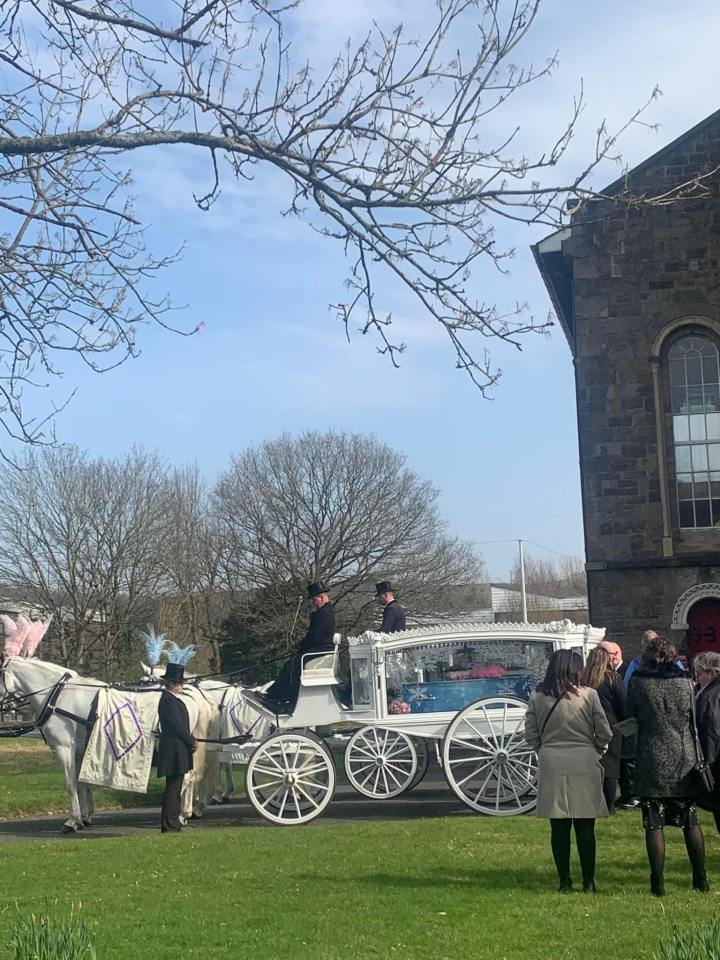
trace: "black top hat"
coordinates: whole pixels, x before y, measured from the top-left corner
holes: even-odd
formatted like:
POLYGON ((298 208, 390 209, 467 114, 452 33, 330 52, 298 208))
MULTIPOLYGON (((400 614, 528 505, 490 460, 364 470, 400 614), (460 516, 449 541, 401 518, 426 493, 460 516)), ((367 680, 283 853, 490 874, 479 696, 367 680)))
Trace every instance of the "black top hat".
POLYGON ((308 583, 307 590, 308 599, 311 599, 315 597, 329 592, 327 587, 321 581, 317 582, 308 583))
POLYGON ((392 583, 388 580, 376 583, 375 588, 375 597, 379 596, 385 593, 394 593, 394 589, 392 583))
POLYGON ((175 663, 167 662, 166 669, 163 679, 164 682, 169 683, 184 683, 184 665, 175 663))

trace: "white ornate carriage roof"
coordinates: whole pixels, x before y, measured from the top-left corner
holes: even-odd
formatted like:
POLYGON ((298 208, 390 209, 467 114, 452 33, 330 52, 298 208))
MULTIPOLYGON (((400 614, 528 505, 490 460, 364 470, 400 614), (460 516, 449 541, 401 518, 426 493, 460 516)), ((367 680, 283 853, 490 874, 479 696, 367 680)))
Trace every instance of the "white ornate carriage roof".
POLYGON ((381 633, 369 630, 358 636, 348 637, 348 646, 371 646, 377 648, 391 648, 449 642, 463 638, 469 641, 488 639, 541 639, 545 637, 550 640, 562 637, 579 645, 585 642, 595 644, 604 638, 606 628, 595 628, 586 624, 576 624, 568 619, 546 623, 523 623, 451 622, 430 626, 417 627, 394 633, 381 633))

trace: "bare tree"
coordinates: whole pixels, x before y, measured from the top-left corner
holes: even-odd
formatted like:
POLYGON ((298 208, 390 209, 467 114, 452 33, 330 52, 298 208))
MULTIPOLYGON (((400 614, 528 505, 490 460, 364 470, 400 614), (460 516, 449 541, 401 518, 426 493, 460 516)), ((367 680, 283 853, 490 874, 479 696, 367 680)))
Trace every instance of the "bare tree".
POLYGON ((445 587, 475 581, 481 567, 470 546, 448 535, 438 509, 438 490, 408 469, 404 457, 372 436, 346 434, 332 431, 324 434, 310 432, 296 438, 287 435, 239 455, 218 482, 213 500, 224 542, 223 562, 227 584, 257 634, 291 640, 292 629, 308 580, 322 580, 331 586, 341 629, 352 630, 377 622, 378 614, 372 591, 374 580, 392 578, 412 615, 432 615, 445 608, 445 587))
MULTIPOLYGON (((524 558, 526 588, 528 592, 544 597, 565 597, 583 595, 587 592, 586 574, 582 558, 566 556, 557 560, 540 558, 529 555, 524 558)), ((519 560, 516 558, 509 575, 509 582, 519 587, 521 578, 519 560)))
MULTIPOLYGON (((227 176, 250 182, 259 167, 277 172, 288 185, 285 213, 295 216, 344 248, 348 264, 347 295, 333 306, 346 328, 376 333, 380 350, 395 364, 405 345, 394 337, 388 305, 378 301, 377 278, 382 271, 415 296, 420 313, 447 332, 457 364, 485 392, 499 377, 486 345, 497 338, 520 347, 524 334, 547 327, 521 311, 510 313, 482 300, 475 272, 482 263, 502 271, 513 251, 502 249, 493 232, 497 220, 558 224, 568 197, 584 200, 593 195, 588 182, 597 164, 616 151, 616 137, 601 125, 587 161, 568 180, 554 179, 583 107, 582 93, 539 154, 527 157, 515 143, 518 123, 508 114, 507 133, 488 119, 507 115, 509 98, 553 69, 555 59, 522 68, 522 45, 535 20, 541 0, 438 0, 424 37, 374 22, 364 37, 348 42, 327 67, 297 59, 288 37, 303 25, 297 0, 179 0, 164 6, 152 0, 7 0, 0 9, 0 55, 7 77, 0 96, 0 207, 5 225, 0 244, 1 413, 5 429, 25 439, 41 439, 44 425, 27 417, 22 407, 22 389, 58 372, 64 351, 76 352, 98 370, 134 354, 137 321, 162 318, 168 302, 147 297, 143 282, 167 261, 144 252, 141 221, 133 212, 120 159, 135 150, 187 146, 207 156, 208 180, 194 196, 201 209, 210 208, 227 176)), ((676 192, 682 196, 701 185, 697 177, 676 192)))
POLYGON ((0 476, 0 581, 55 616, 53 630, 63 663, 76 667, 93 667, 107 675, 116 663, 122 643, 138 621, 143 622, 163 576, 167 466, 160 458, 136 449, 122 459, 92 459, 73 446, 27 453, 21 471, 9 466, 0 476))
POLYGON ((207 486, 196 464, 173 470, 169 480, 164 514, 167 527, 165 535, 165 550, 162 563, 165 572, 156 615, 158 630, 167 631, 173 639, 209 648, 210 667, 217 671, 220 667, 219 631, 222 620, 228 615, 231 604, 222 580, 220 540, 215 519, 209 510, 207 486))

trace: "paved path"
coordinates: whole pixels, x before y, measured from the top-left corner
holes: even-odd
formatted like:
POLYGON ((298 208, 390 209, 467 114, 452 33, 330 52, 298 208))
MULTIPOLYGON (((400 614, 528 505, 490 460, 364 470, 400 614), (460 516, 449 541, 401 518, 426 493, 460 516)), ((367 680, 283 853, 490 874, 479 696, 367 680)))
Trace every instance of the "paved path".
MULTIPOLYGON (((448 816, 474 816, 473 812, 458 800, 445 783, 431 776, 406 795, 395 799, 375 801, 361 797, 348 784, 339 783, 334 799, 324 813, 305 828, 320 827, 324 824, 333 823, 448 816)), ((61 835, 60 830, 64 818, 60 816, 24 820, 0 822, 0 843, 27 840, 58 840, 71 843, 80 840, 144 834, 158 829, 159 808, 148 807, 105 812, 96 814, 91 828, 70 836, 61 835)), ((239 802, 208 808, 202 819, 191 821, 186 830, 203 831, 219 826, 238 827, 274 826, 257 815, 244 797, 239 802)))

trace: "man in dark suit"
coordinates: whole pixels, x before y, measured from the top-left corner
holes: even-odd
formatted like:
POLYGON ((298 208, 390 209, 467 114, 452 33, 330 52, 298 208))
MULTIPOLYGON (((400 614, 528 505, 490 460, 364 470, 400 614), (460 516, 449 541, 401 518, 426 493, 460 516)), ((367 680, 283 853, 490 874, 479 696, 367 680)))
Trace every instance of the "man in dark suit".
POLYGON ((380 632, 385 633, 392 633, 406 630, 406 617, 404 609, 395 598, 392 583, 388 581, 382 581, 376 584, 376 599, 383 609, 383 614, 380 632))
POLYGON ((308 597, 313 608, 310 618, 309 627, 297 651, 284 665, 273 684, 264 695, 256 693, 252 695, 277 713, 291 713, 296 703, 300 686, 302 658, 305 654, 325 652, 334 650, 335 614, 330 601, 328 590, 321 582, 314 582, 307 585, 308 597))
POLYGON ((158 716, 160 723, 157 772, 159 777, 165 777, 166 782, 161 815, 161 832, 180 832, 180 801, 183 778, 186 773, 193 768, 192 755, 196 748, 196 742, 190 731, 188 710, 179 696, 183 689, 184 675, 184 666, 168 662, 163 681, 167 688, 162 692, 158 706, 158 716))

